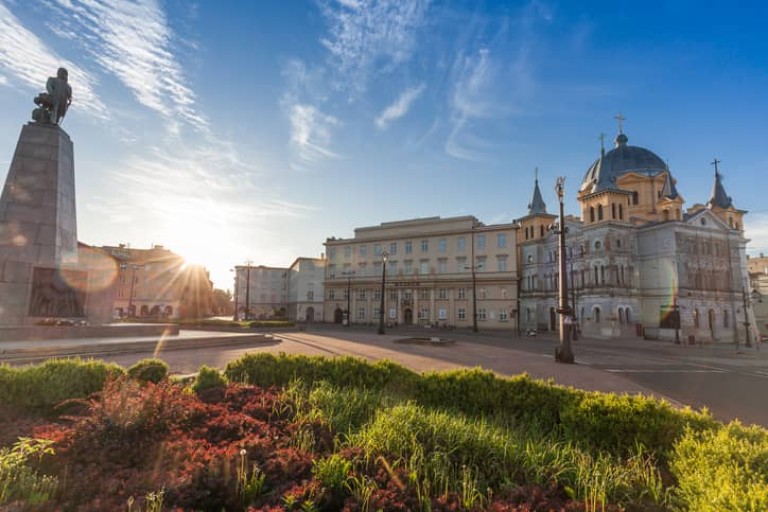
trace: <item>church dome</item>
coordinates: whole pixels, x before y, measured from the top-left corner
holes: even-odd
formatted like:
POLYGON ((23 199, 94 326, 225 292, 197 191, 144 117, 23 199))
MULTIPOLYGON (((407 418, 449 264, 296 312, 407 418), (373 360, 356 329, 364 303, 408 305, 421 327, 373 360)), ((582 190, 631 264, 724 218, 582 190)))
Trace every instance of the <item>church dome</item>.
POLYGON ((628 137, 623 133, 619 133, 615 140, 615 147, 597 159, 587 171, 579 191, 585 193, 593 193, 616 188, 616 182, 619 177, 632 172, 651 175, 667 170, 667 165, 660 157, 651 151, 641 147, 627 145, 628 137))

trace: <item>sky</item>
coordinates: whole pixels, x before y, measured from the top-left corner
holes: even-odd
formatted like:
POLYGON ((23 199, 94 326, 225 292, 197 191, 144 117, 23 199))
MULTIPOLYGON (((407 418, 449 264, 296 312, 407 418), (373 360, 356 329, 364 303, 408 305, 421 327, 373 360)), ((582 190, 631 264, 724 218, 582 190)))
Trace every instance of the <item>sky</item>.
POLYGON ((750 212, 745 221, 750 253, 768 252, 768 202, 765 198, 768 151, 765 124, 768 117, 768 40, 765 36, 766 3, 578 1, 380 0, 189 1, 185 0, 0 0, 0 176, 4 180, 22 125, 30 119, 34 97, 61 65, 68 69, 74 100, 62 126, 74 141, 78 239, 92 245, 163 246, 207 267, 216 287, 232 289, 232 266, 246 263, 287 267, 298 257, 319 257, 326 237, 354 237, 354 228, 419 217, 473 215, 486 224, 511 222, 527 213, 536 169, 550 213, 556 211, 555 179, 566 177, 566 213, 579 214, 576 193, 585 173, 599 154, 601 132, 609 149, 618 130, 615 116, 621 112, 630 144, 648 148, 667 161, 687 207, 707 201, 712 190, 714 157, 736 207, 750 212))

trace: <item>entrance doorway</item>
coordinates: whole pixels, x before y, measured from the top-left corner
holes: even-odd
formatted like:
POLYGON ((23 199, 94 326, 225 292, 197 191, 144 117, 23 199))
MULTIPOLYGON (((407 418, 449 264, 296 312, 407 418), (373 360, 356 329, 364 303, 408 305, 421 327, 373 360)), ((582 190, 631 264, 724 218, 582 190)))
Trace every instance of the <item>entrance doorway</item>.
POLYGON ((413 323, 413 313, 412 309, 408 308, 407 307, 404 311, 404 324, 407 325, 412 325, 413 323))
POLYGON ((334 313, 334 323, 339 324, 343 322, 344 313, 343 312, 340 308, 337 308, 334 313))

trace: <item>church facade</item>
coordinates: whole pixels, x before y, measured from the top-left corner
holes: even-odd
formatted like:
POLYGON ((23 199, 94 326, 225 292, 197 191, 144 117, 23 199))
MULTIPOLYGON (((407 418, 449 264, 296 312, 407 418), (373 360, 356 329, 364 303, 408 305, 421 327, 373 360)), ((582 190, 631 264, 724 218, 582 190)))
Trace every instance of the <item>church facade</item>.
MULTIPOLYGON (((589 337, 641 337, 691 343, 733 342, 745 341, 745 319, 751 314, 749 301, 744 299, 748 286, 743 218, 746 212, 737 208, 725 191, 716 159, 712 193, 706 204, 696 204, 684 210, 684 200, 677 189, 677 183, 666 163, 649 149, 630 145, 620 126, 611 151, 602 150, 598 158, 587 170, 577 193, 581 215, 566 217, 566 262, 569 297, 578 331, 589 337)), ((520 276, 520 323, 522 329, 557 330, 558 266, 557 237, 550 228, 557 222, 556 216, 547 212, 537 179, 527 215, 519 220, 518 253, 520 276)))

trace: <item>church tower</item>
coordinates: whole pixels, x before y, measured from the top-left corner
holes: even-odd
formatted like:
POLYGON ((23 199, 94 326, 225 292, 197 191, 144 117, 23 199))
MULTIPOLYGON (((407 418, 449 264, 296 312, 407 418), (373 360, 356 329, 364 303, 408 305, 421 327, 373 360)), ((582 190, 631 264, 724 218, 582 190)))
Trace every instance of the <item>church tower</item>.
POLYGON ((746 211, 737 209, 733 205, 732 199, 725 191, 722 181, 722 176, 719 172, 718 168, 719 160, 715 159, 712 163, 715 169, 713 189, 710 198, 705 206, 716 215, 732 229, 743 231, 743 218, 746 211))
POLYGON ((536 169, 536 174, 533 193, 531 201, 528 205, 528 214, 518 220, 520 227, 518 231, 518 246, 525 242, 544 238, 548 232, 548 228, 554 221, 557 216, 547 213, 546 206, 539 187, 538 174, 538 169, 536 169))

